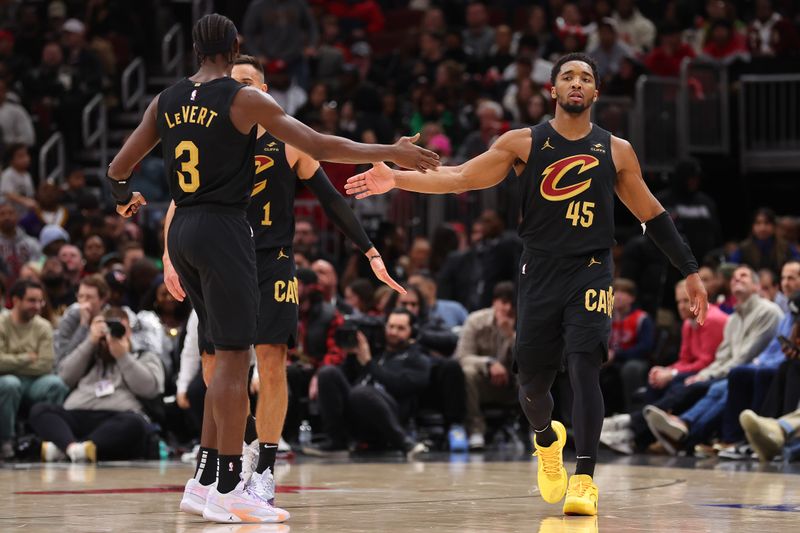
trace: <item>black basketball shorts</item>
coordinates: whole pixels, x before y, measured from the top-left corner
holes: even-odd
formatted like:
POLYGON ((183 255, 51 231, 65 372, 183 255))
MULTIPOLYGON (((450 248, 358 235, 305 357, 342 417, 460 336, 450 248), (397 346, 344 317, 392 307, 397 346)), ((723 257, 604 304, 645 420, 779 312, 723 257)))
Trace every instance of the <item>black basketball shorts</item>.
POLYGON ((260 301, 257 330, 255 344, 286 344, 290 349, 295 346, 297 334, 299 301, 294 254, 291 247, 263 249, 256 252, 260 301))
POLYGON ((245 210, 213 205, 200 205, 189 207, 179 207, 170 226, 168 240, 170 258, 180 278, 183 287, 198 315, 199 323, 199 342, 201 351, 212 352, 214 348, 224 350, 247 350, 255 341, 259 297, 255 251, 251 229, 247 221, 245 210))
POLYGON ((594 361, 598 365, 606 360, 613 312, 613 262, 610 250, 602 250, 591 254, 571 257, 546 257, 525 250, 521 259, 519 282, 515 360, 519 372, 531 374, 542 368, 561 368, 566 354, 584 354, 588 357, 597 357, 594 361))

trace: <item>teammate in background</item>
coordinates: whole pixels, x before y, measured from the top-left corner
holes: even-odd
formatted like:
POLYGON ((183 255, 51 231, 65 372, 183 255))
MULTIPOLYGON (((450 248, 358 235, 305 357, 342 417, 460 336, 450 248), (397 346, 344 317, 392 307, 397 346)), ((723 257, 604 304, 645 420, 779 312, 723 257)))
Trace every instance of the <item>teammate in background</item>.
POLYGON ((228 19, 218 14, 203 16, 193 27, 194 48, 201 66, 196 74, 166 89, 149 104, 141 122, 109 166, 108 175, 119 215, 130 217, 147 203, 141 194, 130 190, 128 179, 133 168, 161 139, 171 195, 176 206, 174 219, 169 228, 169 256, 198 315, 203 345, 214 345, 217 366, 206 397, 206 409, 213 413, 213 423, 204 424, 196 478, 213 477, 213 459, 217 462, 216 486, 210 490, 202 513, 206 519, 222 522, 282 522, 289 518, 288 512, 273 507, 256 492, 253 480, 242 475, 242 441, 246 420, 249 348, 255 341, 259 297, 254 244, 245 213, 252 191, 255 170, 253 161, 257 124, 262 125, 279 138, 303 150, 316 159, 358 163, 379 160, 391 160, 403 167, 425 171, 437 167, 437 155, 413 145, 412 139, 404 138, 393 145, 368 145, 333 136, 322 135, 289 116, 267 94, 234 81, 229 75, 239 51, 236 26, 228 19))
MULTIPOLYGON (((288 396, 286 376, 286 351, 295 346, 298 323, 298 290, 292 245, 295 225, 293 206, 298 178, 314 192, 328 216, 346 236, 352 240, 369 260, 376 277, 397 291, 405 293, 404 289, 390 277, 377 251, 343 197, 336 191, 318 162, 306 154, 278 140, 259 125, 255 151, 256 180, 247 213, 249 225, 253 228, 260 295, 259 315, 255 346, 257 361, 259 390, 255 421, 258 437, 244 454, 258 460, 256 465, 243 464, 243 469, 253 473, 256 489, 268 500, 274 503, 274 463, 287 409, 288 396)), ((231 76, 238 82, 267 92, 263 68, 259 60, 251 56, 239 56, 235 61, 231 76)), ((185 297, 178 275, 171 263, 165 245, 164 264, 166 286, 176 300, 183 301, 185 297)), ((202 511, 201 502, 210 488, 197 482, 187 494, 187 510, 202 511)), ((212 345, 202 359, 204 379, 213 376, 215 360, 212 345)), ((175 209, 173 201, 167 213, 167 225, 173 219, 175 209)))
POLYGON ((603 404, 598 372, 607 355, 613 303, 611 247, 614 243, 614 192, 646 228, 646 232, 684 276, 693 314, 702 326, 707 310, 707 294, 697 273, 697 262, 677 231, 672 220, 644 183, 638 162, 631 144, 590 123, 591 106, 598 96, 595 60, 584 54, 569 54, 559 59, 551 72, 551 97, 557 101, 555 119, 530 128, 512 130, 502 135, 488 151, 456 167, 443 167, 427 176, 417 172, 392 171, 382 163, 348 180, 347 192, 361 198, 395 188, 426 193, 448 193, 487 188, 501 182, 514 168, 522 201, 522 220, 518 230, 524 244, 519 283, 516 357, 520 386, 520 402, 535 433, 539 488, 545 501, 556 504, 565 496, 564 514, 597 515, 598 491, 593 479, 603 415, 603 404), (565 357, 574 393, 573 421, 577 455, 576 472, 568 481, 561 455, 567 436, 563 424, 551 420, 553 404, 550 388, 565 357))

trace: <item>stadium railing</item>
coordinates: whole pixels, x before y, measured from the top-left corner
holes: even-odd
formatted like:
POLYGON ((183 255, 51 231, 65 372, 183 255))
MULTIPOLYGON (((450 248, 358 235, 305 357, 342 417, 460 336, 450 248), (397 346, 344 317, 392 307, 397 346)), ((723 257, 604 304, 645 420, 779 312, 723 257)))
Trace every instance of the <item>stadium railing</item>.
POLYGON ((55 132, 50 137, 42 146, 39 152, 39 176, 42 181, 54 182, 58 182, 63 178, 65 171, 65 149, 63 137, 60 132, 55 132), (53 155, 56 161, 48 173, 48 168, 53 155))
POLYGON ((681 66, 680 81, 680 97, 678 103, 678 121, 679 125, 678 148, 682 158, 692 153, 701 154, 730 154, 730 119, 728 71, 726 63, 708 59, 696 58, 684 60, 681 66))
POLYGON ((127 111, 135 108, 141 113, 144 109, 145 104, 144 99, 146 91, 146 76, 144 62, 141 57, 137 57, 127 66, 122 75, 121 80, 121 101, 123 109, 127 111))

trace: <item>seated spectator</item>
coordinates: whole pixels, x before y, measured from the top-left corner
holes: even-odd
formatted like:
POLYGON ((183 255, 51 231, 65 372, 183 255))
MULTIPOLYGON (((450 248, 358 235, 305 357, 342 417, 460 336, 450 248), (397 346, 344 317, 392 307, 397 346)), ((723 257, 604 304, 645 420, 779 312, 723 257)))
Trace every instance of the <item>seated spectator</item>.
POLYGON ((437 316, 441 318, 445 326, 452 329, 463 325, 469 315, 465 307, 458 302, 451 300, 437 299, 437 285, 435 281, 428 272, 423 271, 410 276, 408 280, 409 284, 418 288, 424 297, 429 313, 433 316, 437 316))
POLYGON ((345 315, 352 314, 353 310, 346 302, 339 292, 338 274, 331 263, 322 259, 318 259, 312 263, 311 268, 317 276, 319 289, 321 289, 326 301, 334 306, 341 314, 345 315))
POLYGON ((86 191, 86 179, 84 169, 78 166, 68 167, 61 189, 62 196, 61 197, 63 205, 73 212, 77 211, 79 202, 84 197, 91 194, 86 191))
POLYGON ((7 148, 18 144, 27 148, 33 147, 35 140, 35 134, 31 117, 25 108, 17 102, 10 101, 8 98, 8 87, 5 79, 0 79, 0 139, 7 148))
POLYGON ((755 269, 767 268, 776 271, 787 261, 791 259, 800 259, 800 252, 793 246, 776 235, 776 215, 774 211, 768 208, 761 208, 756 211, 751 228, 751 236, 740 244, 737 250, 730 255, 729 260, 734 263, 746 264, 755 269))
POLYGON ((56 257, 62 246, 70 242, 70 237, 66 230, 59 225, 45 225, 38 234, 40 246, 45 257, 56 257))
MULTIPOLYGON (((713 454, 719 451, 722 456, 731 459, 746 458, 738 451, 745 438, 738 421, 739 415, 745 409, 760 410, 779 366, 785 359, 779 337, 789 337, 796 317, 788 312, 778 326, 776 336, 761 354, 748 364, 737 366, 730 371, 727 380, 721 380, 714 383, 704 398, 679 417, 658 411, 652 414, 656 436, 666 444, 667 451, 673 452, 681 447, 690 451, 696 446, 706 454, 713 454), (719 430, 720 443, 713 447, 703 446, 719 430)), ((790 296, 800 289, 800 262, 790 262, 783 266, 782 291, 790 296)))
POLYGON ((373 356, 367 338, 359 331, 357 347, 350 349, 343 366, 327 366, 320 370, 318 382, 320 414, 328 440, 316 448, 304 449, 305 453, 318 454, 346 449, 351 439, 368 444, 371 449, 392 449, 411 454, 421 449, 409 436, 406 426, 415 412, 419 395, 428 386, 430 377, 430 363, 413 340, 412 334, 416 319, 408 310, 398 309, 389 313, 385 329, 386 347, 384 352, 373 356))
POLYGON ((775 303, 781 308, 784 313, 788 313, 788 301, 787 297, 781 290, 781 277, 776 272, 769 269, 760 269, 758 272, 760 280, 759 294, 764 298, 775 303))
POLYGON ((475 1, 466 6, 465 17, 466 27, 463 31, 463 49, 472 61, 480 61, 488 55, 495 41, 495 31, 489 24, 489 15, 486 5, 482 2, 475 1))
POLYGON ((798 44, 798 34, 789 18, 782 17, 780 13, 775 11, 771 0, 757 0, 755 4, 755 19, 751 23, 748 29, 748 42, 750 51, 754 56, 767 57, 782 56, 797 50, 798 44))
POLYGON ((44 292, 41 284, 21 279, 13 285, 9 292, 13 306, 10 312, 0 313, 0 458, 7 459, 14 457, 13 443, 18 412, 23 402, 29 406, 39 401, 61 405, 69 390, 60 378, 52 373, 54 361, 52 325, 39 315, 44 305, 44 292))
POLYGON ((86 238, 83 247, 83 254, 85 262, 84 267, 84 272, 87 274, 92 274, 100 272, 100 264, 106 253, 105 243, 100 235, 94 234, 86 238))
POLYGON ((64 228, 66 225, 69 215, 68 211, 60 202, 60 198, 61 192, 57 185, 45 181, 40 184, 37 191, 36 196, 37 207, 31 210, 21 219, 20 224, 31 236, 38 236, 45 225, 53 225, 64 228))
POLYGON ((23 144, 13 144, 8 146, 4 154, 4 163, 6 167, 0 176, 0 194, 5 201, 10 202, 15 206, 19 217, 23 217, 30 209, 36 209, 37 205, 34 199, 34 185, 30 172, 31 158, 27 147, 23 144))
MULTIPOLYGON (((57 364, 69 353, 75 350, 78 345, 86 339, 92 320, 102 312, 109 303, 111 296, 111 291, 106 279, 102 275, 94 274, 81 279, 77 293, 77 302, 69 307, 64 314, 54 334, 56 359, 57 364)), ((149 352, 160 354, 164 342, 162 338, 163 334, 157 318, 152 312, 146 311, 136 314, 127 307, 122 307, 128 315, 128 321, 136 344, 149 352)), ((113 278, 113 274, 105 276, 113 278)))
POLYGON ((620 440, 627 442, 626 450, 630 451, 635 447, 640 450, 646 449, 654 440, 654 436, 649 429, 645 416, 656 411, 651 407, 656 407, 662 411, 680 414, 687 410, 704 396, 715 381, 726 378, 733 368, 751 361, 766 348, 775 335, 779 323, 783 316, 782 311, 773 303, 763 299, 758 294, 758 277, 755 271, 746 266, 740 266, 734 272, 731 288, 737 300, 736 311, 726 323, 723 334, 723 339, 716 352, 714 362, 697 373, 684 380, 683 385, 671 388, 662 398, 647 407, 641 412, 634 412, 628 417, 620 417, 604 425, 603 431, 620 431, 620 440))
POLYGON ((318 387, 317 374, 321 368, 331 365, 341 365, 345 355, 335 341, 335 332, 343 322, 343 318, 334 305, 327 301, 319 284, 317 275, 311 270, 298 269, 296 276, 298 281, 299 314, 298 333, 296 347, 290 354, 291 362, 287 367, 287 378, 289 393, 289 400, 283 436, 291 445, 298 442, 298 429, 302 420, 308 418, 308 402, 318 400, 318 387))
POLYGON ((8 268, 8 283, 13 283, 19 274, 20 269, 26 262, 39 260, 41 256, 41 248, 39 242, 25 233, 23 229, 17 225, 18 221, 17 211, 13 204, 4 200, 0 200, 0 257, 8 268))
POLYGON ((485 100, 479 104, 476 114, 479 120, 479 128, 471 133, 465 138, 461 147, 456 156, 456 161, 465 161, 473 158, 485 152, 498 136, 505 132, 509 127, 508 123, 503 121, 503 109, 501 105, 496 102, 489 100, 485 100))
POLYGON ((598 25, 598 46, 588 51, 588 54, 594 58, 597 63, 599 80, 601 85, 619 72, 620 66, 623 58, 635 55, 633 50, 618 38, 616 21, 612 18, 603 18, 598 25))
POLYGON ((47 258, 42 266, 41 275, 41 279, 45 288, 47 300, 53 312, 54 318, 58 319, 62 316, 66 309, 76 301, 76 291, 67 280, 64 274, 64 266, 58 258, 54 257, 47 258))
POLYGON ((80 249, 76 246, 69 244, 64 244, 59 250, 57 256, 64 266, 64 276, 72 289, 76 290, 81 278, 83 277, 83 257, 80 249))
POLYGON ((617 0, 616 4, 616 8, 612 16, 616 21, 621 40, 631 46, 638 53, 644 52, 652 48, 654 44, 656 35, 656 29, 654 24, 640 12, 636 6, 636 0, 617 0))
POLYGON ((61 360, 58 366, 59 375, 73 390, 62 406, 36 404, 31 411, 29 422, 37 436, 42 439, 42 458, 46 461, 56 461, 68 459, 73 462, 95 462, 99 460, 132 459, 145 457, 148 420, 144 413, 144 403, 157 397, 164 390, 164 371, 157 355, 138 344, 132 334, 128 313, 121 308, 111 307, 92 319, 90 329, 85 339, 61 360), (118 332, 115 328, 125 328, 118 332))
POLYGON ((695 52, 691 46, 682 42, 680 27, 673 23, 669 22, 664 22, 659 31, 659 45, 646 55, 644 63, 651 73, 658 76, 673 77, 678 77, 680 74, 680 68, 682 61, 686 58, 691 58, 695 57, 695 52))
POLYGON ((179 368, 180 358, 181 340, 184 336, 186 324, 192 309, 188 299, 181 302, 174 299, 167 289, 165 283, 159 277, 148 292, 142 297, 142 310, 140 314, 147 312, 148 320, 156 319, 163 332, 163 346, 159 353, 160 357, 170 363, 164 367, 170 370, 166 375, 167 380, 166 389, 169 393, 173 392, 172 388, 174 376, 173 371, 179 368))
POLYGON ((513 407, 518 404, 518 398, 516 377, 512 369, 516 317, 515 310, 515 291, 512 282, 503 282, 495 285, 492 307, 471 313, 464 325, 456 350, 455 357, 460 363, 465 375, 466 387, 467 416, 466 427, 469 437, 469 449, 474 450, 484 449, 485 442, 486 423, 481 409, 483 405, 513 407))
POLYGON ((440 317, 431 315, 421 291, 416 286, 405 284, 406 294, 392 293, 385 308, 392 310, 397 308, 406 309, 416 317, 415 338, 416 343, 431 359, 430 382, 421 399, 421 406, 435 410, 443 415, 447 431, 463 429, 466 413, 466 396, 464 374, 459 362, 452 357, 458 341, 458 335, 447 327, 440 317))
POLYGON ((608 351, 608 361, 601 371, 601 382, 607 413, 618 412, 630 412, 634 393, 646 384, 655 337, 655 328, 652 318, 636 305, 636 285, 632 280, 618 277, 613 283, 614 295, 612 328, 608 351))
POLYGON ((728 20, 715 20, 710 26, 703 52, 707 56, 719 60, 730 59, 738 56, 744 58, 749 57, 746 41, 742 35, 735 31, 732 23, 728 20))
POLYGON ((650 369, 648 376, 648 387, 645 399, 648 403, 652 403, 662 396, 671 387, 681 385, 685 379, 711 364, 714 360, 717 349, 722 341, 724 328, 729 317, 713 304, 709 305, 706 321, 702 327, 698 325, 690 308, 690 302, 685 287, 685 280, 681 280, 675 287, 677 308, 679 316, 682 321, 681 334, 681 342, 678 361, 668 366, 655 366, 650 369))
POLYGON ((353 315, 358 316, 376 314, 374 298, 375 288, 369 280, 362 278, 358 278, 349 284, 345 289, 344 297, 345 301, 353 310, 353 315))
POLYGON ((604 94, 611 96, 623 96, 635 99, 637 81, 642 74, 644 69, 642 64, 637 58, 631 57, 624 57, 620 62, 618 72, 611 77, 604 86, 604 94))

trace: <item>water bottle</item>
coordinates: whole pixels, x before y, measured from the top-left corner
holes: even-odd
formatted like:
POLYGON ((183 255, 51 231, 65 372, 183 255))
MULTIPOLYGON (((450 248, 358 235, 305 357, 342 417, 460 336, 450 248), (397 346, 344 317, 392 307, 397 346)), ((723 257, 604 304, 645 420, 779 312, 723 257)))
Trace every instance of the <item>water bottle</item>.
POLYGON ((298 439, 301 447, 310 446, 312 442, 312 429, 308 421, 309 420, 303 420, 299 428, 299 434, 298 439))
POLYGON ((160 460, 165 460, 169 458, 169 450, 167 445, 163 440, 159 440, 159 456, 160 460))

